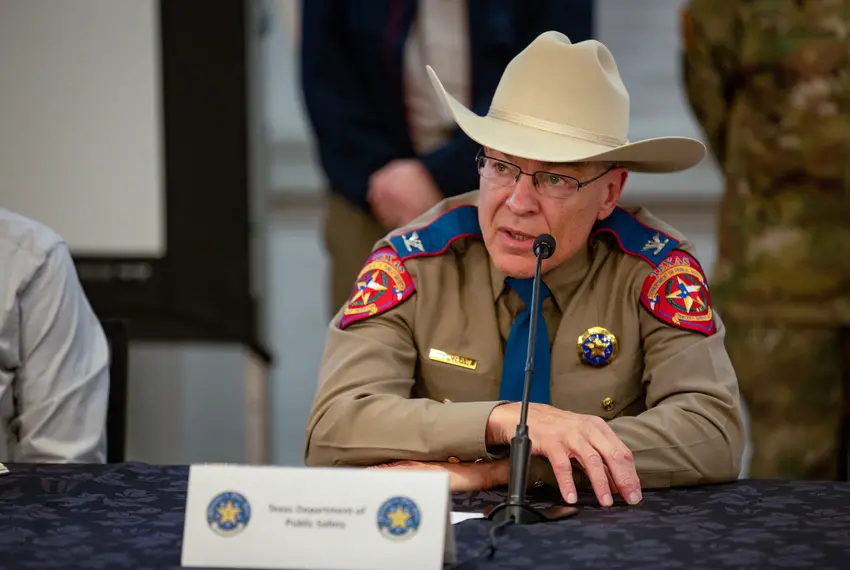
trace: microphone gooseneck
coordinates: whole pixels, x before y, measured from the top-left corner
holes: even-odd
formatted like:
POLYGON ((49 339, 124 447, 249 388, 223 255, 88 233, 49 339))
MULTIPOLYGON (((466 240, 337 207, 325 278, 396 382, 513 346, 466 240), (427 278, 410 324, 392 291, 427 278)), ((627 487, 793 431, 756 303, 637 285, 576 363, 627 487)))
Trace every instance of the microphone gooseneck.
MULTIPOLYGON (((539 303, 542 261, 550 257, 555 251, 555 238, 548 234, 542 234, 534 240, 533 249, 536 259, 536 265, 533 282, 530 317, 530 326, 520 420, 511 442, 510 461, 510 475, 507 500, 489 510, 486 514, 488 520, 511 521, 515 524, 528 524, 565 518, 577 513, 576 507, 552 507, 548 509, 537 509, 528 504, 525 498, 532 443, 528 435, 527 417, 534 365, 533 357, 536 340, 537 322, 539 318, 539 303)), ((543 340, 548 343, 548 339, 543 340)))

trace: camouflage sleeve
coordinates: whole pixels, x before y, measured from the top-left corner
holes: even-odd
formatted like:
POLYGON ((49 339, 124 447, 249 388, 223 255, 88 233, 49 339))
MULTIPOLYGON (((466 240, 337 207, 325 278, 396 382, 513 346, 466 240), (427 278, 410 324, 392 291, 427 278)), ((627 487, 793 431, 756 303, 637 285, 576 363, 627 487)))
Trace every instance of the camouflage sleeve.
POLYGON ((684 8, 682 14, 682 75, 686 96, 696 118, 706 135, 708 144, 716 160, 721 164, 725 161, 726 125, 738 74, 738 10, 736 0, 691 0, 684 8))

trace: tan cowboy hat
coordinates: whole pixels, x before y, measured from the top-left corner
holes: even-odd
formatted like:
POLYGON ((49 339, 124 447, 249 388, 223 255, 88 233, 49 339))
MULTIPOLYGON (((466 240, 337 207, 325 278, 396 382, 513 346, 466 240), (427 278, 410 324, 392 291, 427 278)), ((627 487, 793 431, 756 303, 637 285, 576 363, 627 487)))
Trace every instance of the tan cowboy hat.
POLYGON ((692 167, 703 159, 706 149, 700 141, 685 137, 662 137, 633 142, 627 140, 629 121, 629 95, 619 75, 616 64, 608 48, 598 41, 590 40, 574 44, 562 33, 550 31, 540 35, 509 63, 500 80, 487 115, 483 117, 474 113, 448 94, 432 68, 427 69, 435 88, 445 99, 458 125, 469 137, 483 146, 515 156, 549 162, 615 161, 637 172, 675 172, 692 167))

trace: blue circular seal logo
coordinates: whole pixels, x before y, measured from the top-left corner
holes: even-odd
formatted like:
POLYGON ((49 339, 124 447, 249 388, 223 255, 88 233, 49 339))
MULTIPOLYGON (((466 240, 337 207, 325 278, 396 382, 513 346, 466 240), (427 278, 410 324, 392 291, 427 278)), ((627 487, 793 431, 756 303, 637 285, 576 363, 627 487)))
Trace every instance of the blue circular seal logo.
POLYGON ((379 530, 385 537, 393 539, 404 539, 412 537, 417 531, 421 522, 421 515, 418 507, 414 501, 406 497, 393 497, 384 502, 378 510, 377 522, 379 530))
POLYGON ((223 492, 216 496, 209 504, 207 511, 207 522, 213 531, 222 536, 233 536, 243 531, 250 519, 251 513, 251 508, 246 498, 237 492, 223 492))

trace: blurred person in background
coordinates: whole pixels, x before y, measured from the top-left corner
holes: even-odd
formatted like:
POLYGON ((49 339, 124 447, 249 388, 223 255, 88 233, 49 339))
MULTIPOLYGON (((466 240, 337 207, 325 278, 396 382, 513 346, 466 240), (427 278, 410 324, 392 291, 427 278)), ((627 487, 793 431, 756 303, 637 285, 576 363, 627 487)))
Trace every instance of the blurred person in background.
POLYGON ((0 208, 0 355, 0 461, 24 463, 52 462, 103 463, 106 458, 106 418, 109 388, 109 351, 105 334, 84 293, 67 246, 60 236, 40 223, 0 208))
POLYGON ((749 412, 753 450, 749 475, 756 478, 836 479, 846 468, 842 439, 842 376, 849 373, 842 357, 850 351, 844 331, 850 324, 850 59, 850 0, 777 0, 771 3, 736 0, 691 0, 683 13, 684 57, 683 74, 687 96, 726 180, 720 209, 718 261, 713 276, 712 297, 728 328, 726 346, 735 367, 749 412))
POLYGON ((301 72, 304 100, 330 190, 324 237, 332 272, 332 314, 346 303, 362 265, 375 243, 390 230, 405 225, 443 199, 476 189, 479 183, 474 163, 478 146, 456 127, 451 115, 439 101, 425 72, 429 64, 443 77, 447 91, 478 114, 486 114, 502 71, 509 61, 541 33, 551 29, 565 33, 575 42, 592 38, 592 0, 527 0, 523 2, 498 2, 491 0, 399 0, 394 2, 311 0, 302 3, 301 72))

